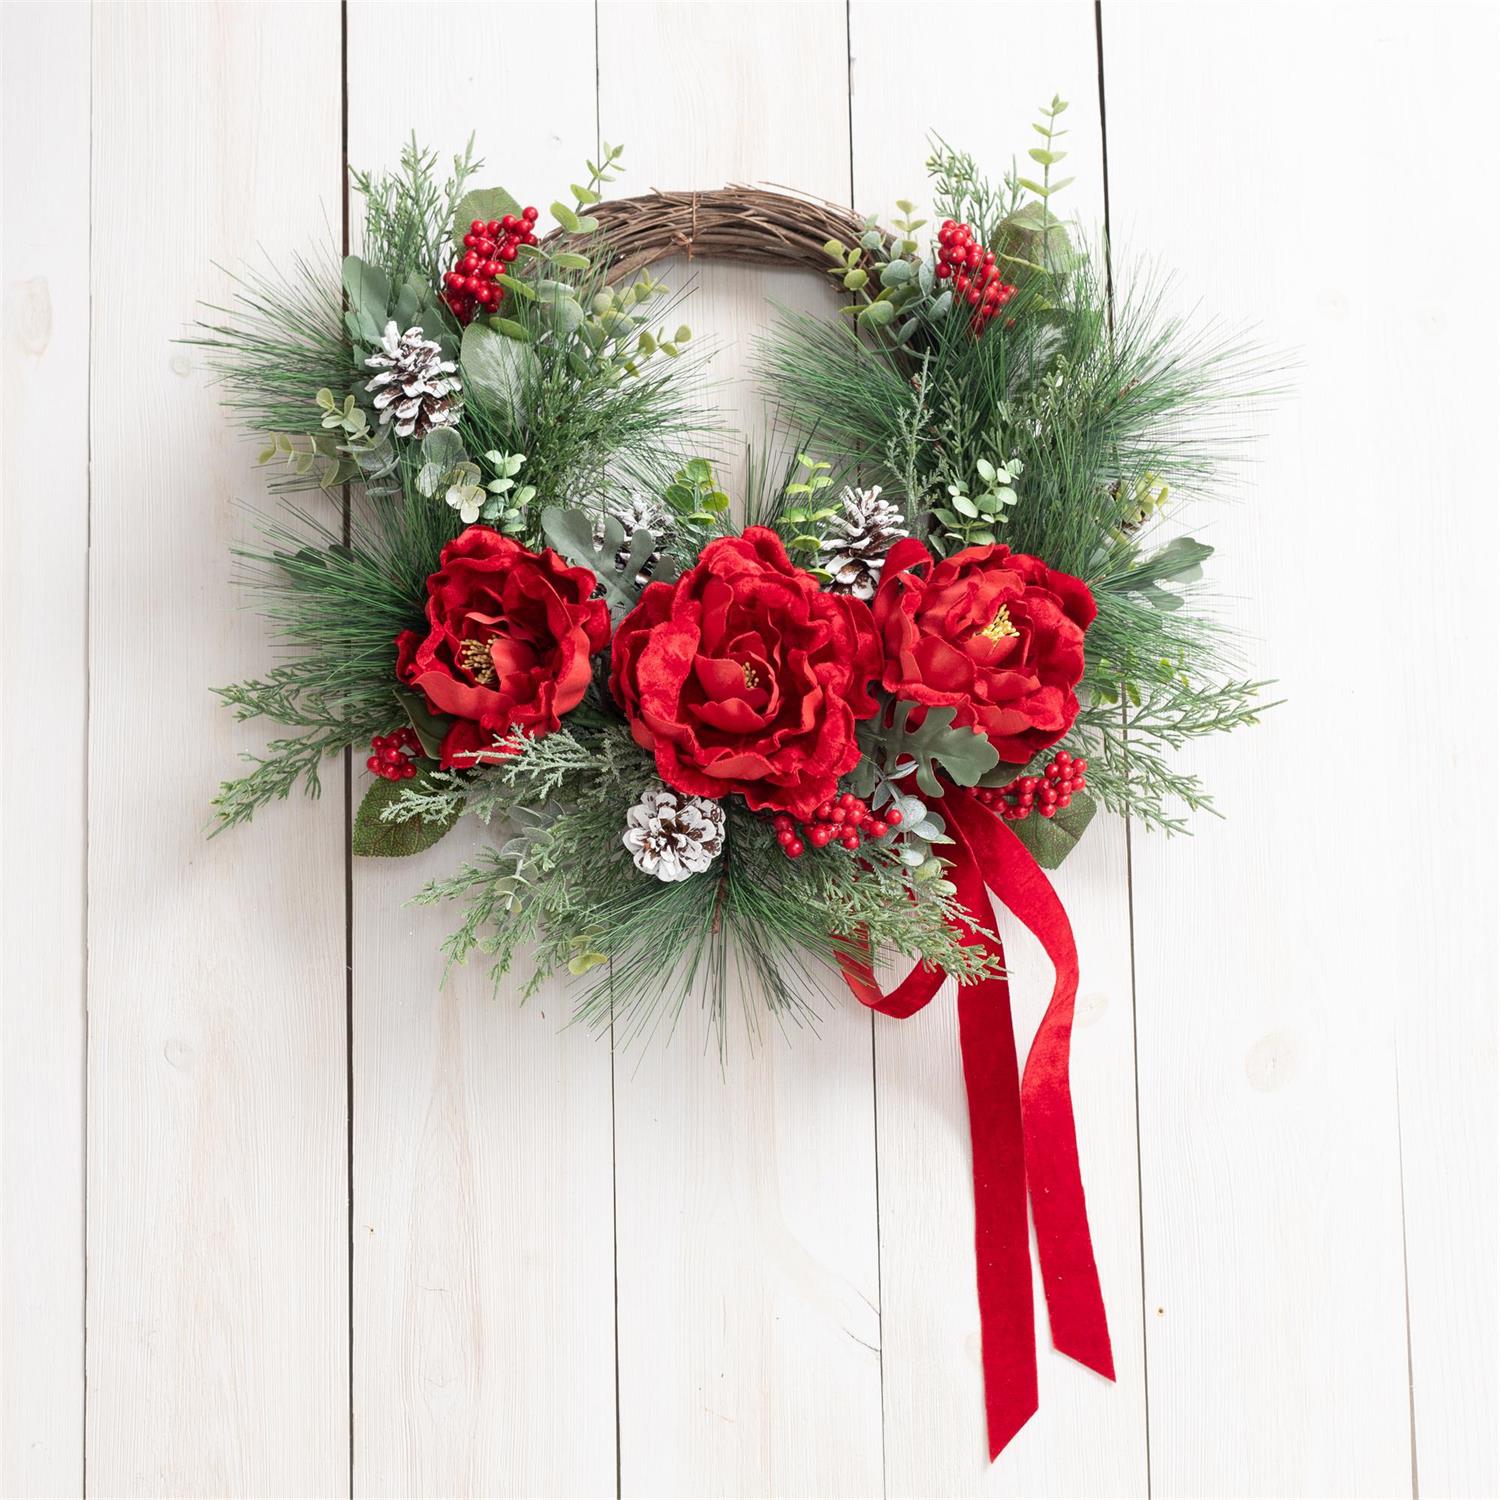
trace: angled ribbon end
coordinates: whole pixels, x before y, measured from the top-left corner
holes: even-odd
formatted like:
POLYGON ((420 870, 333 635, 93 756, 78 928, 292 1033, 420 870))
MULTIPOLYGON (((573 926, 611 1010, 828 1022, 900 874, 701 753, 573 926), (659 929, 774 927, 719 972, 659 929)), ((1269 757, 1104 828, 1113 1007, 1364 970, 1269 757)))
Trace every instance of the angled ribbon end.
MULTIPOLYGON (((992 1464, 1038 1410, 1038 1398, 1034 1389, 1017 1401, 1007 1392, 999 1400, 991 1402, 987 1414, 989 1459, 992 1464)), ((991 1386, 987 1386, 987 1392, 995 1389, 991 1386)))
POLYGON ((1111 1382, 1117 1380, 1111 1346, 1106 1332, 1101 1340, 1095 1337, 1081 1337, 1075 1340, 1054 1338, 1054 1347, 1057 1351, 1111 1382))

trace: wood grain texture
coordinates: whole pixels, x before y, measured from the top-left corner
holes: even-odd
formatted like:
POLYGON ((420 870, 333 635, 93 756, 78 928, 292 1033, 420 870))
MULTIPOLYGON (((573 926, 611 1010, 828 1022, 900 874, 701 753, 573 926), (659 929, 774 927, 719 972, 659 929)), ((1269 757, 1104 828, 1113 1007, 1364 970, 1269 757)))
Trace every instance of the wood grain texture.
POLYGON ((1473 1459, 1494 1429, 1493 1195, 1466 1202, 1462 1181, 1493 1160, 1493 1051, 1493 989, 1483 1002, 1475 928, 1493 925, 1494 857, 1475 855, 1470 797, 1391 807, 1389 726, 1410 727, 1401 778, 1441 775, 1465 763, 1477 734, 1470 683, 1492 673, 1477 528, 1493 531, 1493 483, 1486 517, 1452 498, 1476 484, 1478 432, 1493 425, 1493 346, 1450 298, 1476 291, 1494 319, 1488 276, 1429 276, 1425 259, 1392 276, 1377 224, 1415 178, 1425 200, 1450 206, 1444 233, 1460 257, 1489 237, 1494 209, 1476 218, 1465 163, 1479 170, 1483 53, 1462 41, 1455 11, 1307 6, 1297 12, 1295 46, 1251 9, 1106 4, 1104 27, 1113 221, 1118 245, 1164 247, 1184 273, 1180 301, 1236 310, 1297 359, 1293 393, 1264 419, 1266 439, 1235 487, 1236 507, 1200 516, 1224 610, 1287 701, 1257 730, 1183 757, 1209 778, 1228 821, 1202 820, 1191 846, 1135 840, 1144 1232, 1154 1487, 1159 1494, 1403 1494, 1412 1492, 1430 1419, 1440 1494, 1484 1478, 1473 1459), (1404 1281, 1397 1063, 1417 1148, 1405 1154, 1412 1280, 1404 1281), (1406 1313, 1409 1291, 1418 1453, 1412 1461, 1406 1313), (1435 630, 1414 623, 1426 598, 1439 599, 1435 630), (1380 583, 1398 557, 1399 589, 1380 583))
MULTIPOLYGON (((570 1004, 561 983, 550 983, 522 1009, 517 1000, 529 963, 493 997, 482 959, 442 983, 441 940, 459 919, 456 911, 406 905, 425 880, 451 872, 490 834, 465 824, 420 860, 356 860, 353 921, 354 1313, 354 1487, 357 1495, 612 1495, 615 1485, 614 1297, 609 1045, 567 1025, 570 1004)), ((446 158, 462 148, 471 131, 488 164, 474 185, 500 184, 544 209, 594 154, 594 19, 590 3, 409 6, 357 2, 349 7, 349 155, 356 167, 393 166, 410 131, 446 158), (393 59, 399 59, 400 107, 392 107, 393 59), (455 77, 455 51, 434 38, 461 38, 455 77)), ((357 796, 370 779, 357 772, 357 796)))
POLYGON ((5 121, 3 167, 3 525, 0 540, 4 585, 0 619, 0 733, 3 743, 0 939, 0 1268, 0 1494, 64 1496, 81 1492, 83 1415, 85 910, 86 875, 88 435, 86 421, 89 346, 88 237, 58 226, 86 224, 89 210, 90 25, 87 8, 12 3, 0 13, 5 121), (48 761, 45 777, 25 773, 41 745, 48 761))
POLYGON ((210 797, 253 732, 214 707, 210 688, 266 667, 272 654, 261 620, 229 602, 233 544, 250 532, 242 502, 265 500, 250 443, 227 429, 196 352, 175 345, 203 299, 222 302, 228 287, 210 260, 232 263, 259 244, 274 257, 316 238, 339 191, 338 6, 135 5, 94 11, 93 132, 91 691, 90 739, 87 1464, 89 1489, 100 1494, 336 1495, 348 1481, 343 837, 340 798, 272 809, 250 826, 206 843, 210 797))
MULTIPOLYGON (((625 1495, 879 1494, 882 1483, 870 1023, 849 1001, 829 990, 819 1039, 766 1026, 758 1047, 747 1044, 731 1002, 731 1054, 721 1077, 704 1012, 689 1005, 669 1043, 649 1041, 616 1057, 621 1483, 625 1495)), ((845 17, 842 3, 621 5, 604 0, 599 9, 600 127, 605 139, 625 142, 630 173, 620 190, 715 187, 733 181, 778 181, 845 202, 849 196, 845 17)), ((808 275, 667 263, 662 274, 693 289, 683 314, 698 338, 717 344, 706 398, 758 449, 766 431, 760 396, 748 382, 753 338, 768 325, 773 301, 832 311, 833 299, 808 275)), ((732 495, 742 493, 743 449, 732 443, 725 469, 732 495)))
MULTIPOLYGON (((974 1262, 972 1189, 968 1125, 952 985, 912 1021, 876 1020, 887 1483, 889 1495, 1140 1494, 1146 1485, 1128 883, 1123 823, 1102 816, 1055 882, 1077 934, 1082 968, 1073 1072, 1080 1155, 1118 1374, 1115 1386, 1052 1351, 1039 1279, 1035 1286, 1040 1411, 992 1466, 987 1462, 974 1262)), ((866 211, 888 216, 895 198, 911 198, 933 222, 922 126, 975 156, 982 170, 998 179, 1034 140, 1029 124, 1055 92, 1071 102, 1062 119, 1071 156, 1059 173, 1078 178, 1057 205, 1097 232, 1104 210, 1093 6, 1084 3, 997 8, 977 1, 924 7, 923 30, 952 44, 893 47, 903 8, 877 0, 854 0, 851 9, 855 201, 866 211), (995 40, 1013 62, 1002 88, 995 87, 995 40)), ((1019 1048, 1023 1056, 1051 992, 1052 972, 1038 944, 1002 914, 1019 1048)))
POLYGON ((1442 593, 1448 648, 1413 640, 1394 666, 1411 670, 1392 709, 1423 724, 1416 763, 1435 778, 1453 777, 1455 795, 1398 832, 1381 856, 1401 900, 1380 990, 1394 1014, 1415 1458, 1412 1482, 1423 1496, 1500 1495, 1500 1335, 1496 1190, 1500 1182, 1497 1060, 1496 795, 1493 777, 1475 774, 1474 747, 1494 743, 1497 730, 1494 617, 1487 568, 1500 532, 1500 495, 1490 454, 1500 396, 1495 351, 1500 340, 1500 305, 1488 267, 1500 218, 1488 182, 1500 121, 1492 71, 1500 49, 1500 18, 1491 8, 1447 7, 1431 12, 1388 5, 1366 15, 1351 57, 1363 81, 1344 107, 1365 121, 1360 142, 1388 180, 1423 183, 1423 195, 1452 206, 1449 229, 1461 274, 1416 280, 1393 321, 1377 322, 1372 333, 1379 384, 1366 419, 1372 440, 1405 422, 1429 458, 1407 484, 1388 472, 1375 479, 1380 516, 1398 522, 1422 571, 1414 590, 1442 593))
MULTIPOLYGON (((1495 795, 1482 758, 1497 729, 1487 562, 1496 539, 1492 143, 1497 133, 1494 7, 1103 3, 1104 131, 1091 3, 862 0, 581 0, 419 5, 349 0, 346 74, 337 2, 3 6, 4 153, 3 874, 0 1017, 0 1494, 136 1495, 343 1495, 395 1495, 611 1495, 714 1495, 1492 1495, 1497 1492, 1495 795), (337 241, 342 109, 355 164, 392 165, 410 128, 446 154, 475 130, 493 180, 545 206, 604 137, 627 145, 622 193, 768 179, 889 215, 896 196, 921 197, 928 126, 1001 171, 1053 89, 1069 98, 1075 210, 1100 219, 1104 138, 1119 268, 1152 255, 1181 268, 1180 300, 1244 318, 1300 365, 1224 508, 1187 517, 1210 542, 1220 606, 1288 700, 1257 730, 1191 752, 1229 820, 1200 819, 1190 843, 1133 836, 1135 989, 1125 833, 1101 820, 1059 878, 1085 969, 1073 1061, 1081 1156, 1121 1380, 1114 1388, 1052 1353, 1038 1294, 1041 1410, 995 1466, 985 1465, 967 1126, 950 990, 914 1021, 876 1023, 830 989, 820 1038, 735 1035, 721 1075, 704 1015, 619 1056, 572 1029, 562 985, 521 1006, 474 971, 439 985, 446 914, 404 904, 484 835, 462 830, 420 859, 354 871, 352 1036, 346 1036, 343 787, 206 843, 208 799, 256 734, 217 708, 208 688, 264 669, 275 653, 256 614, 230 607, 231 557, 267 492, 191 351, 170 342, 228 283, 209 263, 337 241), (1386 816, 1399 777, 1454 777, 1450 791, 1386 816), (1369 754, 1396 723, 1413 743, 1369 754)), ((702 400, 737 426, 720 456, 736 495, 765 418, 747 371, 774 301, 831 310, 814 277, 674 261, 660 271, 692 294, 682 316, 718 350, 702 400)), ((1024 1047, 1049 985, 1041 952, 1004 923, 1024 1047)))

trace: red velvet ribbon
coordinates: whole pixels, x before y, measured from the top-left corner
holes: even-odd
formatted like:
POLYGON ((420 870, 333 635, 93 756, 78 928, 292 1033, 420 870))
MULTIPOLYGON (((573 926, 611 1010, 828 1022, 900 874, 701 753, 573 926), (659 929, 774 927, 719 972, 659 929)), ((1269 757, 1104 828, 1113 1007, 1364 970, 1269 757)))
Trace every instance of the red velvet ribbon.
MULTIPOLYGON (((1076 948, 1067 915, 1044 872, 1008 825, 963 789, 949 788, 941 804, 954 844, 950 876, 967 919, 957 926, 965 946, 982 946, 1004 961, 998 940, 988 935, 991 891, 1041 943, 1056 971, 1053 993, 1019 1079, 1008 983, 1004 976, 959 985, 959 1032, 969 1110, 973 1166, 977 1276, 990 1455, 993 1460, 1038 1408, 1037 1368, 1027 1214, 1029 1198, 1054 1348, 1113 1381, 1112 1354, 1081 1182, 1069 1080, 1069 1047, 1079 973, 1076 948)), ((886 1015, 905 1019, 927 1004, 947 977, 942 971, 918 967, 888 995, 878 988, 866 951, 840 959, 847 983, 861 1003, 886 1015)))

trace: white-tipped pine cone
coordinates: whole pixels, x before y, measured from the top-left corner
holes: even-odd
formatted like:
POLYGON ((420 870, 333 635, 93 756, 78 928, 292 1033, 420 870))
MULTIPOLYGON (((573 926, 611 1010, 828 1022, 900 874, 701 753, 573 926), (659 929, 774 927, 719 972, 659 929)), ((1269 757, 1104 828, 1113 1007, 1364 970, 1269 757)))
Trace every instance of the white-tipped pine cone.
POLYGON ((438 342, 427 339, 417 326, 398 334, 396 322, 389 321, 382 339, 381 350, 367 359, 366 366, 379 372, 367 382, 381 426, 392 425, 400 438, 422 437, 433 428, 452 426, 457 422, 459 413, 457 399, 463 387, 454 362, 444 359, 438 342))
POLYGON ((709 799, 682 794, 663 787, 647 791, 626 815, 627 827, 622 839, 638 869, 663 881, 676 882, 705 871, 723 849, 725 820, 722 806, 709 799))
POLYGON ((866 601, 872 598, 879 583, 886 554, 895 542, 908 534, 903 513, 898 506, 882 499, 879 485, 868 489, 846 488, 843 493, 841 513, 831 520, 821 548, 820 567, 831 575, 829 591, 849 594, 866 601))

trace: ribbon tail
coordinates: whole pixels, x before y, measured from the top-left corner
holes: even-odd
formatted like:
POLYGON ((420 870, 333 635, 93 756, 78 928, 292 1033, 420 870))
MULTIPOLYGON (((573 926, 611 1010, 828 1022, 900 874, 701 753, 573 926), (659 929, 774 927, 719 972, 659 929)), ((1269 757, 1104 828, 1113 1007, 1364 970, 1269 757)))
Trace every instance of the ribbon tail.
MULTIPOLYGON (((1007 978, 1002 975, 958 987, 959 1035, 969 1113, 974 1198, 976 1271, 989 1450, 992 1462, 1038 1409, 1038 1379, 1020 1084, 1007 978)), ((990 949, 1003 965, 1004 956, 997 939, 983 935, 991 925, 989 901, 981 869, 961 829, 953 827, 955 861, 949 876, 974 926, 973 940, 990 949)))
POLYGON ((1038 1409, 1038 1376, 1018 1066, 1011 1025, 1008 987, 1005 979, 990 979, 958 990, 959 1033, 969 1110, 974 1198, 976 1271, 989 1450, 992 1462, 1038 1409))
POLYGON ((1112 1381, 1115 1377, 1112 1351, 1082 1185, 1069 1078, 1070 1040, 1079 974, 1076 946, 1064 908, 1046 876, 1024 844, 1006 824, 966 794, 949 795, 965 838, 982 863, 985 883, 1041 943, 1055 969, 1054 991, 1027 1058, 1019 1092, 1026 1177, 1054 1348, 1112 1381))

